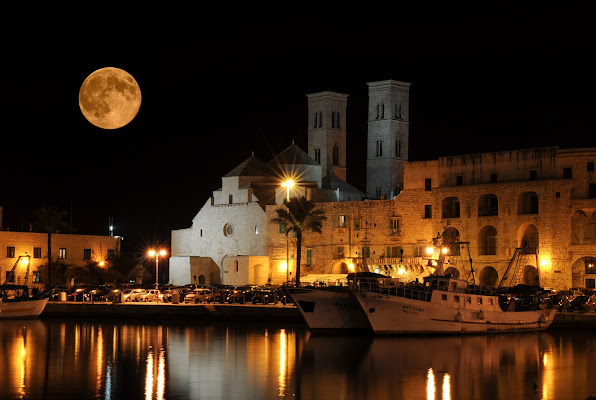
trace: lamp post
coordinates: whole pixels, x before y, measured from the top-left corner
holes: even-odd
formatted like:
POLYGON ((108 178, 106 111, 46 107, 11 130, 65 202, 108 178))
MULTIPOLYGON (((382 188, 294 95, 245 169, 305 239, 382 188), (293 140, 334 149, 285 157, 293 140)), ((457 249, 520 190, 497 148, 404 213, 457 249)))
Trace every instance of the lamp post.
POLYGON ((163 256, 167 254, 167 252, 163 249, 158 251, 152 250, 149 251, 149 256, 155 256, 155 281, 156 291, 158 288, 158 276, 159 256, 163 256))
MULTIPOLYGON (((287 231, 287 226, 286 229, 286 285, 288 285, 289 279, 289 237, 287 231)), ((289 203, 290 197, 290 190, 294 185, 294 181, 289 179, 281 183, 281 186, 286 188, 286 204, 289 203)))

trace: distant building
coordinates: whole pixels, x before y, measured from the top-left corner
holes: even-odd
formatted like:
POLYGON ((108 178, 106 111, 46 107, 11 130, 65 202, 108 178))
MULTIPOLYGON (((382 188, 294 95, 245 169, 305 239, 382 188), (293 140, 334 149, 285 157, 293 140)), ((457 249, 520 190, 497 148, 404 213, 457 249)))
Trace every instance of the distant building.
POLYGON ((315 146, 308 146, 311 156, 294 144, 291 145, 266 164, 253 155, 222 177, 222 187, 214 192, 194 218, 191 227, 172 231, 172 252, 170 260, 170 280, 175 284, 209 284, 213 283, 236 284, 264 284, 278 281, 272 274, 267 249, 268 220, 266 210, 268 205, 283 204, 287 197, 303 196, 318 202, 332 201, 336 202, 360 200, 365 196, 364 192, 345 182, 346 164, 345 95, 331 92, 308 95, 312 127, 308 134, 315 146), (290 187, 281 187, 282 182, 295 181, 297 185, 290 187))
MULTIPOLYGON (((0 275, 1 283, 8 282, 45 286, 46 282, 42 283, 39 268, 48 264, 48 235, 44 233, 7 231, 0 231, 0 275)), ((121 245, 121 238, 117 236, 104 236, 65 234, 54 233, 51 237, 52 251, 52 260, 75 266, 84 266, 92 262, 102 263, 107 268, 120 257, 121 245)))

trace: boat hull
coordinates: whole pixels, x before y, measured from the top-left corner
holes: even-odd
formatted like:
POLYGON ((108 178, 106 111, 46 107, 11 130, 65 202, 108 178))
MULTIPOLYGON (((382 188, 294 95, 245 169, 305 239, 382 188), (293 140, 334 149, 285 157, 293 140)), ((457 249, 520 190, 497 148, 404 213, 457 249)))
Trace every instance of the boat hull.
POLYGON ((434 291, 431 301, 427 301, 364 291, 359 291, 354 294, 367 316, 375 334, 402 334, 415 333, 438 334, 461 334, 536 331, 547 329, 554 319, 556 309, 541 309, 529 311, 502 311, 498 305, 498 299, 494 296, 492 304, 488 305, 489 296, 484 296, 484 306, 478 306, 477 298, 468 304, 464 300, 456 306, 448 303, 444 304, 440 299, 442 292, 434 291))
POLYGON ((45 299, 14 301, 6 301, 0 303, 0 320, 5 319, 30 318, 37 318, 44 310, 48 300, 46 297, 45 299))
POLYGON ((367 317, 363 311, 355 297, 351 295, 348 287, 337 287, 333 288, 288 288, 288 293, 299 310, 310 330, 314 332, 353 331, 371 331, 371 327, 367 317))

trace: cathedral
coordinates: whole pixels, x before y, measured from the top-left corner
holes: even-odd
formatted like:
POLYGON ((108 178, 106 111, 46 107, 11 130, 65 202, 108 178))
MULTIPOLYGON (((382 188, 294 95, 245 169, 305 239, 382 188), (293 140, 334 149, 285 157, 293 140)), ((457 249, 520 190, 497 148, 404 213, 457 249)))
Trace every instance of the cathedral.
POLYGON ((478 284, 497 286, 518 284, 539 285, 547 288, 596 287, 596 148, 568 149, 549 147, 444 157, 435 160, 408 162, 409 114, 409 83, 389 80, 368 83, 369 93, 365 193, 348 183, 346 151, 346 115, 347 95, 331 92, 308 94, 308 146, 305 152, 293 143, 273 159, 265 162, 252 155, 223 177, 221 188, 215 190, 194 218, 191 227, 172 231, 172 251, 170 261, 170 281, 175 284, 281 284, 295 279, 296 239, 286 234, 285 227, 270 222, 286 199, 302 195, 318 204, 327 217, 321 233, 305 232, 302 245, 301 281, 331 284, 351 271, 366 270, 402 278, 406 282, 419 280, 439 269, 478 284))

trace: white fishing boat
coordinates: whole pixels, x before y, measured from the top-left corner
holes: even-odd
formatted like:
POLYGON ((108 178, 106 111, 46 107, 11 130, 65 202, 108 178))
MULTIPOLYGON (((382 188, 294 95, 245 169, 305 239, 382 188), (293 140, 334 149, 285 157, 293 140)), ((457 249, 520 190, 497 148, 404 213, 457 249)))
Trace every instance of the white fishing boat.
MULTIPOLYGON (((356 299, 350 292, 349 286, 335 286, 314 287, 310 286, 304 287, 291 287, 287 288, 288 293, 299 310, 310 330, 314 332, 332 332, 337 330, 348 331, 371 331, 371 327, 367 317, 356 299)), ((348 283, 357 278, 362 282, 374 282, 379 284, 379 279, 383 282, 392 278, 380 274, 370 273, 352 273, 347 275, 348 283)))
POLYGON ((30 297, 29 294, 28 287, 23 285, 16 285, 6 284, 0 286, 0 320, 5 319, 28 318, 37 318, 44 310, 48 300, 48 298, 40 298, 30 297))
POLYGON ((518 297, 513 294, 499 294, 493 290, 470 284, 465 280, 456 279, 448 275, 425 277, 423 284, 401 285, 392 288, 356 281, 352 292, 365 313, 375 334, 440 333, 460 334, 535 331, 547 329, 553 321, 556 310, 542 307, 539 296, 518 297))

